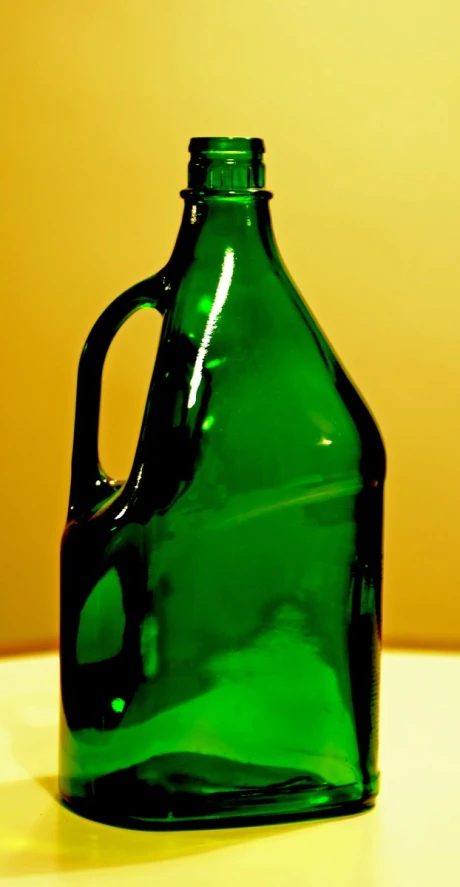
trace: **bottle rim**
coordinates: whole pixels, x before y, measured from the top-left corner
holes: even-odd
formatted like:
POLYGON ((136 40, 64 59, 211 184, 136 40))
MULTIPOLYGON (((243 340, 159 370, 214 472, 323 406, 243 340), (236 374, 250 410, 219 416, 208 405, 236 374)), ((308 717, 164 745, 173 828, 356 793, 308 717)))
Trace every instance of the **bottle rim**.
POLYGON ((264 143, 261 138, 247 137, 194 137, 190 139, 189 148, 189 152, 193 155, 198 153, 207 155, 212 154, 239 155, 256 156, 260 157, 265 151, 264 143))

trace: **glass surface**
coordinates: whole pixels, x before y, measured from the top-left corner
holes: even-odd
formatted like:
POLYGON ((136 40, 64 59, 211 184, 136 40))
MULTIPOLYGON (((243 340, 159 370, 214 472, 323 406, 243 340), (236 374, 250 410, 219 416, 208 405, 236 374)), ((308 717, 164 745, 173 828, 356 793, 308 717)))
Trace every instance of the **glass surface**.
POLYGON ((386 454, 374 420, 345 373, 282 265, 271 230, 268 192, 263 190, 262 141, 254 139, 193 139, 183 220, 172 256, 164 270, 121 295, 99 318, 84 347, 79 369, 70 507, 62 547, 61 659, 62 698, 60 784, 63 797, 81 813, 109 822, 147 827, 209 824, 226 820, 320 816, 354 811, 372 803, 378 788, 377 726, 381 575, 382 503, 386 454), (97 438, 101 375, 105 354, 116 331, 133 310, 156 307, 165 317, 138 445, 130 476, 123 484, 108 480, 98 462, 97 438))

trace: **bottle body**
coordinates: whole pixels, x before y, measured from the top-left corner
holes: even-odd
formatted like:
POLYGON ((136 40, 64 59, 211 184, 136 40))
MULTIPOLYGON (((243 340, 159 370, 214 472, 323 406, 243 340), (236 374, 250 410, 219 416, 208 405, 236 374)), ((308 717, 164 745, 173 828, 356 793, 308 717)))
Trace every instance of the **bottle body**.
POLYGON ((266 195, 191 195, 186 200, 187 234, 159 278, 169 298, 141 435, 130 479, 101 505, 71 515, 62 544, 61 666, 63 705, 60 778, 62 795, 79 811, 106 821, 153 826, 263 816, 322 815, 371 804, 377 789, 377 719, 384 449, 375 423, 335 358, 280 263, 264 226, 266 195))

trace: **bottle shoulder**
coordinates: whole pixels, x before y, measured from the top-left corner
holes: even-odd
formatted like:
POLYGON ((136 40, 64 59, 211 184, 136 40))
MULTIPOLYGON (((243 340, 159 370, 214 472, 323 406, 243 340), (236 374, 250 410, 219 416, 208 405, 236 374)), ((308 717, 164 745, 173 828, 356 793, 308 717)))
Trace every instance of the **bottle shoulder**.
POLYGON ((334 387, 352 420, 361 439, 361 447, 373 453, 373 462, 379 466, 379 474, 384 477, 386 469, 386 454, 382 434, 374 414, 360 387, 352 377, 334 348, 307 302, 283 265, 280 281, 285 291, 297 308, 300 315, 311 333, 328 374, 331 383, 334 387))
POLYGON ((288 482, 305 475, 305 466, 315 475, 333 477, 338 474, 360 472, 363 464, 374 475, 382 476, 383 448, 378 430, 364 401, 344 370, 308 307, 287 274, 264 270, 255 282, 240 270, 225 293, 218 283, 200 288, 194 275, 180 285, 165 328, 154 374, 150 418, 152 437, 163 438, 164 453, 180 448, 184 451, 187 436, 189 453, 195 452, 230 465, 250 467, 262 485, 270 484, 270 478, 288 482))

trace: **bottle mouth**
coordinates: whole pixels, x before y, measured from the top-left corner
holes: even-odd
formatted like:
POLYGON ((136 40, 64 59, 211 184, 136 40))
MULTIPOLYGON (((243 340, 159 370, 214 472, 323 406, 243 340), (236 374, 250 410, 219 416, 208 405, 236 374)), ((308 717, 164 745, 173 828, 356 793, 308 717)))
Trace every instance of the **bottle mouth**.
POLYGON ((263 189, 265 181, 265 173, 262 158, 264 151, 264 142, 259 138, 227 137, 203 137, 190 139, 189 149, 191 156, 188 168, 188 187, 192 189, 219 192, 227 192, 263 189))

